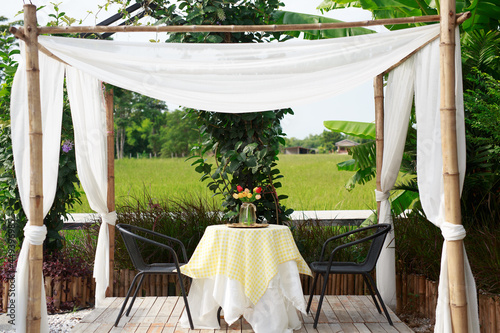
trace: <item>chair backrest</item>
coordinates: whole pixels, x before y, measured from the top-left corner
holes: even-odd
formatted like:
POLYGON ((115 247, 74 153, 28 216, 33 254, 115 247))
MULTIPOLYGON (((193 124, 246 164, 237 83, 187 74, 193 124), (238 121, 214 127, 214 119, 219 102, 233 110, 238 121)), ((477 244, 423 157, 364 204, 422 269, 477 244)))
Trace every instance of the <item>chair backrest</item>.
POLYGON ((373 236, 374 237, 372 241, 365 260, 364 264, 367 271, 371 271, 374 269, 381 252, 387 235, 391 229, 391 224, 377 224, 375 228, 376 230, 373 236))
POLYGON ((145 269, 147 265, 144 260, 138 243, 138 236, 134 233, 135 229, 133 226, 125 224, 119 224, 115 226, 119 230, 131 259, 132 262, 136 269, 141 271, 145 269))

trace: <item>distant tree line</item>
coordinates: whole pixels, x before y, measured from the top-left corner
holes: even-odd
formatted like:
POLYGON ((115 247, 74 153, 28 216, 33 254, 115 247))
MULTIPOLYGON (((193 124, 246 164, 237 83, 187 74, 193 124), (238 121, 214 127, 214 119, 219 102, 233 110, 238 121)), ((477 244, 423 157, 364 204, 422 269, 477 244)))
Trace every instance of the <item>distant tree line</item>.
POLYGON ((189 119, 187 110, 181 109, 170 111, 164 102, 147 97, 140 94, 114 87, 114 103, 115 149, 117 158, 144 156, 167 157, 187 157, 192 147, 199 143, 199 133, 194 121, 189 119))
MULTIPOLYGON (((133 92, 114 87, 114 112, 116 156, 119 159, 126 157, 147 157, 151 156, 164 158, 173 157, 188 157, 192 148, 200 143, 200 135, 196 122, 190 115, 188 109, 169 110, 164 102, 133 92)), ((298 146, 317 149, 317 153, 333 153, 336 149, 335 143, 347 138, 356 142, 362 143, 362 139, 326 130, 319 134, 310 134, 305 139, 285 138, 285 147, 293 147, 298 146)))
POLYGON ((333 132, 328 130, 324 130, 321 134, 309 134, 306 138, 302 139, 298 139, 294 137, 289 138, 285 138, 285 147, 295 147, 300 146, 300 147, 317 149, 317 153, 331 153, 335 152, 337 148, 334 144, 342 140, 347 139, 355 142, 362 143, 369 141, 369 140, 351 136, 343 133, 333 132))

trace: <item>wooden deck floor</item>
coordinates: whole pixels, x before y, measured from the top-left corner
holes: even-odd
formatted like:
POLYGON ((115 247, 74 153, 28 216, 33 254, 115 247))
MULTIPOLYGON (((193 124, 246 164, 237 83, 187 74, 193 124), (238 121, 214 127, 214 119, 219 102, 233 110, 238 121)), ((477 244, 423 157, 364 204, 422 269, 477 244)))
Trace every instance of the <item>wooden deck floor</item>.
MULTIPOLYGON (((178 320, 184 309, 184 303, 180 297, 138 297, 129 317, 122 317, 118 327, 113 326, 124 298, 120 298, 107 298, 104 306, 96 309, 86 316, 73 328, 72 332, 96 333, 107 332, 161 333, 192 332, 207 333, 234 332, 249 333, 253 332, 249 324, 242 318, 228 327, 224 320, 221 320, 221 330, 196 330, 184 329, 178 326, 178 320)), ((307 333, 316 332, 321 333, 344 332, 413 332, 389 309, 394 325, 389 325, 385 316, 379 314, 369 296, 327 296, 323 305, 317 330, 313 329, 313 319, 311 315, 305 316, 299 313, 300 317, 304 324, 302 328, 293 333, 307 333)), ((315 314, 315 304, 320 297, 316 295, 312 305, 315 314)))

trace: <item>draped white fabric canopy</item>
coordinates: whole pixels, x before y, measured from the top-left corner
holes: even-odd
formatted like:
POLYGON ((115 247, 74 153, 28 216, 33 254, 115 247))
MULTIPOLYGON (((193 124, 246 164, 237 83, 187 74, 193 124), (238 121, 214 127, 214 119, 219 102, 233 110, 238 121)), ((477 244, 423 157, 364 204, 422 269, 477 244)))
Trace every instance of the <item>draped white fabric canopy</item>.
MULTIPOLYGON (((382 73, 426 45, 389 75, 386 103, 384 157, 382 173, 382 192, 376 194, 382 202, 379 222, 390 222, 390 206, 387 199, 398 173, 412 98, 415 90, 419 141, 418 155, 420 192, 423 206, 431 221, 440 227, 448 225, 442 213, 443 202, 441 148, 439 116, 439 65, 439 24, 391 32, 327 40, 258 44, 161 44, 116 42, 39 36, 39 43, 66 63, 66 78, 74 125, 78 173, 92 208, 103 216, 103 226, 101 230, 94 269, 97 284, 96 297, 97 303, 103 298, 109 279, 107 224, 114 224, 117 215, 106 208, 106 139, 104 107, 100 86, 102 81, 152 97, 193 108, 225 112, 254 112, 289 107, 339 94, 382 73)), ((40 53, 40 77, 42 89, 42 109, 45 128, 43 132, 44 178, 44 203, 50 207, 55 193, 60 143, 60 121, 62 110, 63 65, 40 53)), ((14 154, 24 210, 28 212, 29 166, 27 119, 28 110, 26 101, 27 91, 25 68, 21 62, 13 87, 11 106, 14 154)), ((393 304, 395 292, 395 268, 393 251, 382 257, 377 280, 384 298, 389 305, 393 304)), ((437 332, 452 332, 447 299, 447 274, 441 273, 438 313, 449 314, 436 324, 437 332)), ((465 144, 463 133, 463 111, 460 66, 457 66, 457 133, 461 162, 465 161, 465 144)), ((468 275, 469 332, 479 332, 474 281, 469 269, 468 275)), ((26 289, 20 289, 16 306, 23 307, 27 304, 26 289)), ((454 233, 443 232, 446 239, 464 236, 462 229, 454 233)), ((15 279, 25 279, 20 267, 15 279)), ((18 332, 23 330, 23 321, 17 320, 18 332)), ((27 260, 19 263, 19 267, 27 264, 27 260)), ((464 175, 464 162, 460 170, 464 175)), ((446 251, 442 260, 446 262, 446 251)))

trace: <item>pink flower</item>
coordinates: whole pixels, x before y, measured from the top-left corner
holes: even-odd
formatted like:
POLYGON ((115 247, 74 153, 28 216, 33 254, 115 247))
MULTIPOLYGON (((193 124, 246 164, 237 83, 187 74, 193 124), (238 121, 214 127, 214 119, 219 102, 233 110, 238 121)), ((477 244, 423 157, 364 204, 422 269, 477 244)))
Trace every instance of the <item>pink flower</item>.
POLYGON ((243 191, 243 187, 239 185, 237 187, 238 192, 242 192, 243 191))

